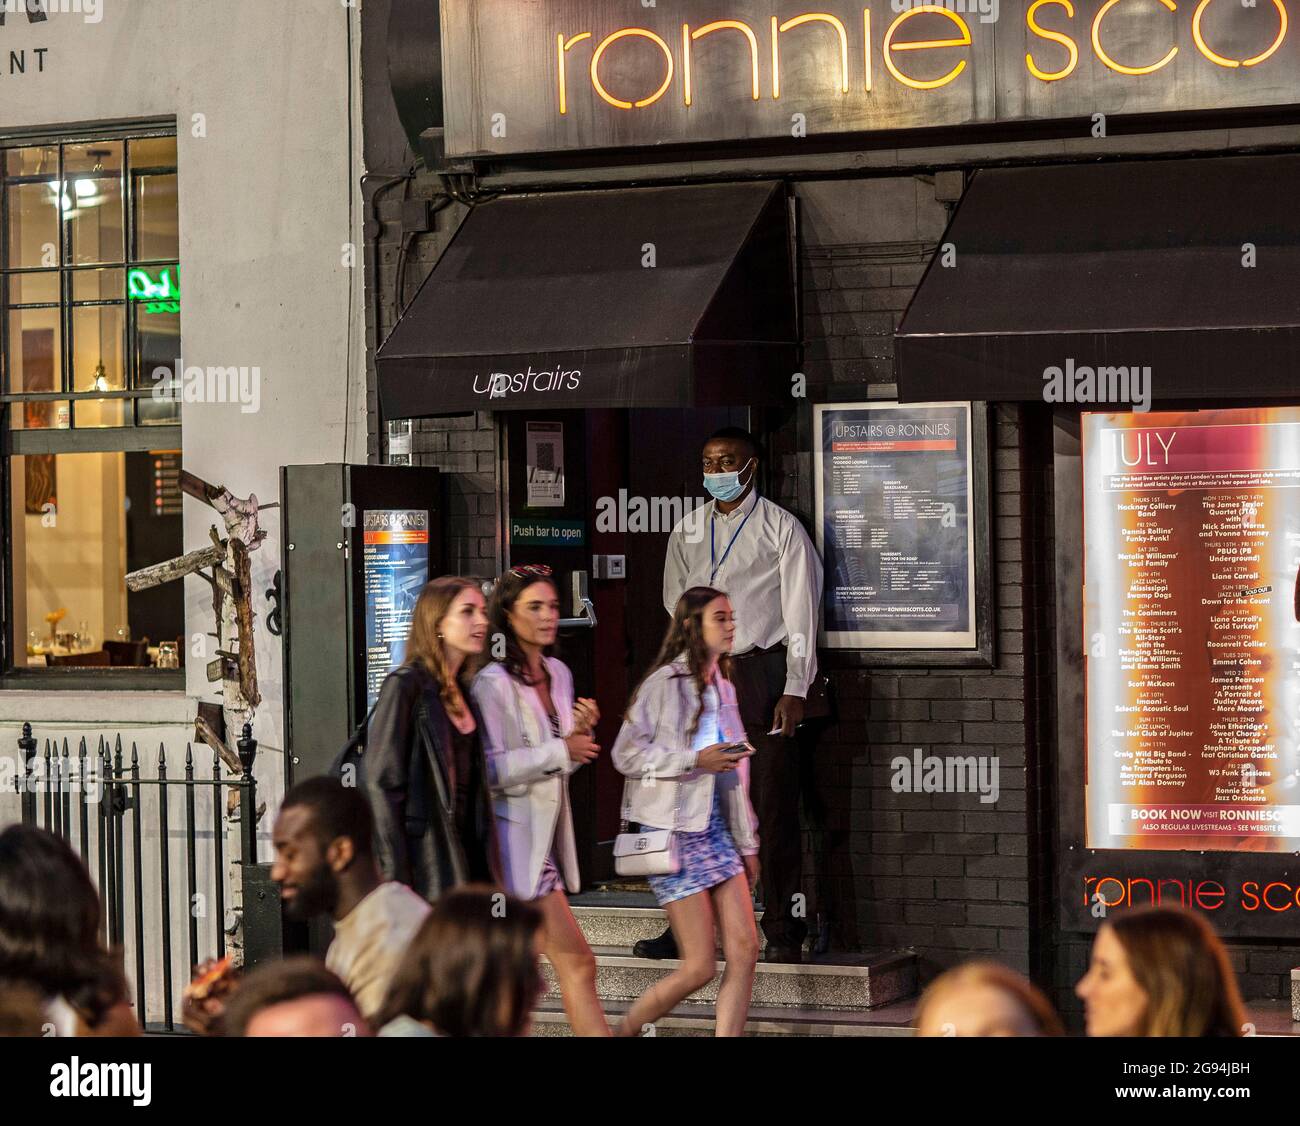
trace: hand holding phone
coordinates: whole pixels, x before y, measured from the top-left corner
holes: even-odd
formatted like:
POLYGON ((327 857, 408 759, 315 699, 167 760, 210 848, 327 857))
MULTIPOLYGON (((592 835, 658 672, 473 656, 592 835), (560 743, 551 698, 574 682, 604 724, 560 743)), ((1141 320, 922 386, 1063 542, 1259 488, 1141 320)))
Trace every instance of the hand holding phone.
POLYGON ((753 753, 753 748, 746 743, 717 743, 704 748, 699 751, 696 761, 696 769, 719 774, 734 770, 742 760, 753 753))

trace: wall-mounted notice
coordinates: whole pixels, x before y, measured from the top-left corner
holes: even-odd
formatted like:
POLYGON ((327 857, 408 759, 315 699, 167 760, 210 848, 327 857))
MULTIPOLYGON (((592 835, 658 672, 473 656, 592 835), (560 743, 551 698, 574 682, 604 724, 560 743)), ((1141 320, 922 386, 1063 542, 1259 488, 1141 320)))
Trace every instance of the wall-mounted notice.
POLYGON ((374 706, 385 677, 402 662, 416 601, 429 579, 429 514, 427 510, 368 510, 363 513, 363 561, 365 606, 367 707, 374 706))
POLYGON ((526 423, 526 439, 527 507, 564 507, 565 500, 563 424, 558 422, 530 422, 526 423))
POLYGON ((813 424, 820 439, 815 450, 817 540, 825 568, 823 629, 819 644, 831 649, 970 649, 976 646, 970 403, 909 404, 855 403, 816 405, 813 424))
POLYGON ((1300 547, 1300 407, 1145 414, 1090 414, 1083 417, 1087 730, 1086 814, 1088 847, 1282 852, 1300 849, 1300 641, 1296 584, 1300 547))

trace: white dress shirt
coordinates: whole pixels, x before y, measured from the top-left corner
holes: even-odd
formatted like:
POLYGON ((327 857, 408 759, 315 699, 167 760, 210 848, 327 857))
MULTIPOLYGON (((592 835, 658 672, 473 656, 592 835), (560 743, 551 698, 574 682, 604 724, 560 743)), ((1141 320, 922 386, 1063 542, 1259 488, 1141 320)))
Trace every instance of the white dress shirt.
POLYGON ((816 549, 797 519, 783 508, 758 494, 757 489, 730 513, 721 513, 713 500, 704 505, 704 520, 689 512, 671 532, 664 568, 664 604, 670 616, 684 591, 692 586, 711 586, 729 595, 736 616, 735 655, 785 642, 787 646, 787 675, 784 694, 804 698, 816 673, 816 643, 822 587, 822 567, 816 549))

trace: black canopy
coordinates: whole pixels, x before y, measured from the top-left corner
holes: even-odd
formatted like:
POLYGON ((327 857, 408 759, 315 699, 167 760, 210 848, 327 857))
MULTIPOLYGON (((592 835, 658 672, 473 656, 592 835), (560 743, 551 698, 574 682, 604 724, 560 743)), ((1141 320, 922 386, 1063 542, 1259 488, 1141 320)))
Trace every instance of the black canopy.
POLYGON ((1294 199, 1300 180, 1300 156, 1284 155, 984 170, 976 174, 897 331, 896 354, 899 395, 906 401, 960 399, 1043 400, 1048 368, 1149 365, 1151 394, 1156 400, 1255 399, 1300 394, 1300 220, 1294 199))
POLYGON ((784 189, 773 182, 522 195, 502 198, 474 207, 377 356, 380 406, 385 418, 416 417, 477 409, 758 405, 788 402, 798 352, 788 212, 784 189))

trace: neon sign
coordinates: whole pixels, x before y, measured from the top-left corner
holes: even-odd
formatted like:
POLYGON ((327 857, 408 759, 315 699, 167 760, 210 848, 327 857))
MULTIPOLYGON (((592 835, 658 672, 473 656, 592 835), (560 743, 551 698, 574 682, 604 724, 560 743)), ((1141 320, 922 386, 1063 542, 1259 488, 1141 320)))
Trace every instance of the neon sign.
POLYGON ((613 0, 568 0, 563 4, 519 5, 511 0, 443 0, 443 77, 448 152, 454 156, 633 147, 1014 122, 1147 114, 1300 104, 1300 36, 1291 26, 1291 0, 820 0, 807 6, 767 0, 684 0, 642 9, 636 19, 618 19, 613 0))
POLYGON ((1102 877, 1088 876, 1083 877, 1082 907, 1088 908, 1100 903, 1106 908, 1168 905, 1176 901, 1181 907, 1197 907, 1204 911, 1216 911, 1228 904, 1246 912, 1257 912, 1263 909, 1279 914, 1300 907, 1300 884, 1290 881, 1242 880, 1237 890, 1238 902, 1226 898, 1229 889, 1218 880, 1188 877, 1125 877, 1107 875, 1102 877))
POLYGON ((142 302, 144 312, 152 314, 178 313, 180 308, 180 293, 178 280, 174 282, 171 267, 162 270, 158 278, 154 278, 144 268, 134 268, 127 273, 128 293, 131 300, 142 302))
MULTIPOLYGON (((579 43, 591 41, 593 48, 588 67, 591 89, 607 104, 622 111, 650 108, 667 95, 679 68, 682 74, 681 99, 686 109, 694 105, 697 64, 693 57, 696 41, 723 28, 741 33, 747 42, 752 80, 752 100, 760 100, 759 34, 746 21, 719 18, 694 29, 689 22, 681 25, 680 67, 667 39, 646 27, 622 27, 598 39, 590 29, 571 35, 557 33, 556 95, 559 114, 568 115, 570 105, 571 53, 579 43), (639 97, 621 97, 610 91, 601 72, 602 61, 621 40, 653 42, 662 56, 658 87, 639 97)), ((1036 0, 1027 8, 1022 22, 1029 48, 1024 57, 1027 74, 1042 82, 1060 81, 1076 71, 1081 53, 1075 35, 1086 38, 1096 59, 1107 69, 1128 76, 1143 76, 1162 70, 1171 63, 1181 48, 1173 43, 1149 62, 1121 61, 1112 56, 1103 41, 1104 26, 1125 13, 1111 13, 1119 6, 1131 7, 1136 0, 1104 0, 1085 28, 1045 27, 1040 8, 1060 8, 1053 16, 1070 24, 1076 18, 1073 0, 1036 0), (1050 42, 1066 49, 1067 59, 1058 70, 1044 70, 1034 52, 1050 42)), ((955 7, 926 3, 904 8, 887 26, 878 50, 886 70, 898 83, 916 90, 934 90, 956 81, 967 68, 968 59, 957 59, 944 74, 925 80, 906 73, 900 64, 903 53, 972 47, 972 24, 955 7), (899 34, 910 20, 926 16, 950 22, 953 33, 949 38, 899 39, 899 34)), ((806 12, 781 21, 773 15, 766 35, 770 48, 771 98, 782 98, 782 36, 804 25, 820 24, 835 35, 831 43, 837 87, 842 96, 850 93, 850 36, 844 20, 825 12, 806 12)), ((1209 62, 1228 69, 1254 67, 1275 55, 1288 35, 1289 17, 1284 0, 1271 0, 1277 22, 1276 36, 1264 49, 1247 58, 1229 58, 1208 45, 1202 25, 1213 0, 1200 0, 1192 15, 1191 28, 1196 50, 1209 62)), ((872 9, 862 8, 862 90, 872 90, 872 9)), ((1174 37, 1172 25, 1152 22, 1152 42, 1174 37)), ((1158 0, 1163 10, 1172 14, 1180 10, 1175 0, 1158 0)))

